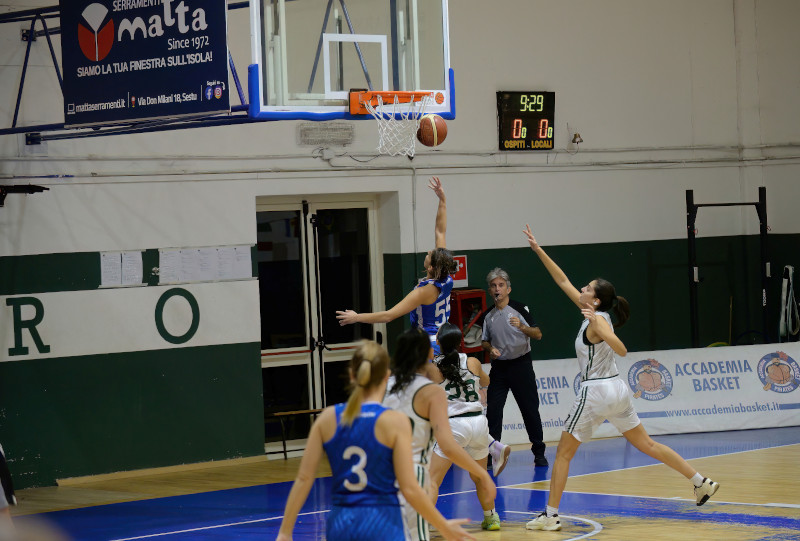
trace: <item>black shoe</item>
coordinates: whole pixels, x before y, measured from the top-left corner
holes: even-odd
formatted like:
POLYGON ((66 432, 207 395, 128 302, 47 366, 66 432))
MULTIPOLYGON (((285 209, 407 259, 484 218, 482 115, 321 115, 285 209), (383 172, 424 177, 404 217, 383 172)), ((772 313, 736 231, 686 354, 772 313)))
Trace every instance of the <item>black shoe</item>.
POLYGON ((537 467, 548 467, 549 463, 547 459, 543 453, 542 455, 536 456, 535 455, 534 461, 534 465, 537 467))

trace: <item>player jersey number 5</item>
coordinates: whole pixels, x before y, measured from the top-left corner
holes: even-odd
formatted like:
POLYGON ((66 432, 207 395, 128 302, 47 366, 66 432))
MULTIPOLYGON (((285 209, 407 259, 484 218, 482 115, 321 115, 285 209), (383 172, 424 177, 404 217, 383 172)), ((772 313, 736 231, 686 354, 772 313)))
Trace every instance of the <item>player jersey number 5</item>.
POLYGON ((448 321, 450 313, 450 294, 447 297, 436 303, 435 308, 435 318, 437 326, 441 326, 448 321))

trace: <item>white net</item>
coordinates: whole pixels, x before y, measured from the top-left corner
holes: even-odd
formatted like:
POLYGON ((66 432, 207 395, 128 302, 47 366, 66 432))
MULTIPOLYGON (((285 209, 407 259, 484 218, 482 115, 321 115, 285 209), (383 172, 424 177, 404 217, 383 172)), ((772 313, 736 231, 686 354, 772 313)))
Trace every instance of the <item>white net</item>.
POLYGON ((382 97, 378 95, 378 106, 373 106, 370 102, 365 102, 364 106, 378 123, 378 130, 379 140, 377 149, 379 153, 392 156, 403 155, 414 157, 416 136, 420 121, 430 100, 430 96, 424 96, 418 101, 412 101, 404 103, 400 103, 396 95, 392 103, 384 104, 382 97))

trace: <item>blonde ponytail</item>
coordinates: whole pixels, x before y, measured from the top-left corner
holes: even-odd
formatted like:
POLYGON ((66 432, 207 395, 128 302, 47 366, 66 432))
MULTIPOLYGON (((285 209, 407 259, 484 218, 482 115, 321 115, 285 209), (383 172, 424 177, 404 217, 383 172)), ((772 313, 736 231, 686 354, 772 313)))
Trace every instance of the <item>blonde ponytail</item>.
POLYGON ((343 425, 350 426, 360 412, 365 393, 383 381, 389 366, 389 356, 387 351, 374 341, 363 341, 356 350, 350 362, 350 370, 353 377, 351 393, 341 419, 343 425))
POLYGON ((356 378, 355 378, 357 386, 362 388, 367 386, 369 384, 371 377, 371 365, 369 361, 365 359, 361 361, 357 371, 356 378))

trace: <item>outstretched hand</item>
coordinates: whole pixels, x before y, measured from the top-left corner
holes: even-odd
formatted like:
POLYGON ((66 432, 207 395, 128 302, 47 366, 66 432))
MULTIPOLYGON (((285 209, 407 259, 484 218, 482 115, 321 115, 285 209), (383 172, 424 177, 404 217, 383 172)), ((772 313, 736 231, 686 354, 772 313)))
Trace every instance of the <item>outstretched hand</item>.
POLYGON ((526 223, 526 227, 523 231, 527 238, 530 247, 534 250, 539 247, 538 243, 532 233, 530 226, 526 223))
POLYGON ((358 313, 352 310, 347 310, 343 311, 336 311, 337 316, 336 317, 339 321, 340 326, 357 323, 357 319, 358 313))
POLYGON ((471 535, 461 527, 464 524, 468 523, 469 519, 448 519, 446 522, 446 528, 438 533, 442 534, 447 540, 455 540, 460 541, 466 539, 474 541, 475 537, 471 535))
POLYGON ((439 178, 433 175, 429 180, 428 187, 434 191, 434 192, 441 201, 445 201, 445 194, 443 189, 442 184, 439 178))

